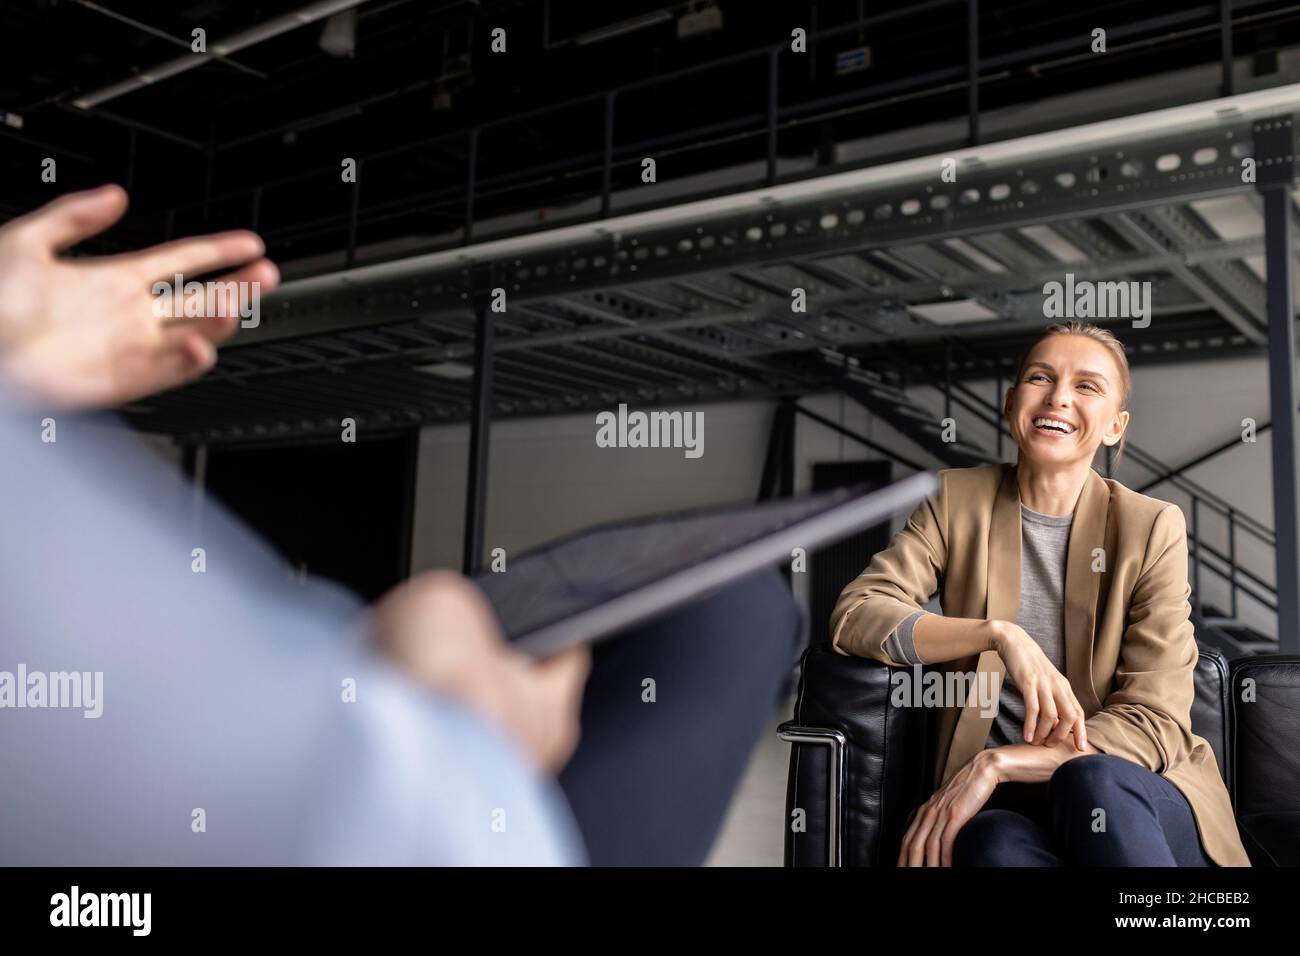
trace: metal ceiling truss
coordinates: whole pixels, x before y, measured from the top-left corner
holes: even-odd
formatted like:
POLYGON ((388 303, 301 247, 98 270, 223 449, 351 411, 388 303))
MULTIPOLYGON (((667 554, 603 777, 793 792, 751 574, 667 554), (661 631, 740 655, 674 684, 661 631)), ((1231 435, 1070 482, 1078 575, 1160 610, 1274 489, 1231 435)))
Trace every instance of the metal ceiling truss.
POLYGON ((125 410, 138 426, 197 443, 329 433, 344 416, 389 427, 466 420, 471 406, 470 383, 418 371, 420 365, 473 362, 475 319, 491 288, 506 289, 507 311, 493 315, 495 368, 492 415, 548 414, 630 404, 694 403, 834 389, 843 370, 827 356, 851 353, 864 369, 906 354, 923 365, 936 346, 954 335, 974 344, 1011 340, 1043 325, 1041 285, 1071 271, 1079 279, 1146 279, 1153 282, 1153 328, 1132 331, 1138 360, 1194 355, 1213 339, 1234 350, 1263 347, 1267 329, 1263 283, 1238 260, 1264 254, 1264 237, 1223 240, 1187 204, 1198 199, 1250 192, 1241 161, 1252 158, 1260 170, 1295 166, 1294 125, 1267 155, 1256 155, 1255 121, 1228 113, 1210 128, 1087 147, 1011 164, 957 163, 955 182, 944 182, 940 156, 924 174, 864 188, 663 226, 612 228, 564 245, 477 261, 469 254, 422 273, 273 296, 263 305, 259 328, 242 330, 213 373, 196 383, 125 410), (954 327, 925 320, 908 306, 972 298, 997 317, 954 327), (1086 261, 1064 261, 1049 248, 1057 238, 1085 254, 1086 261), (792 311, 794 288, 806 290, 807 313, 792 311))

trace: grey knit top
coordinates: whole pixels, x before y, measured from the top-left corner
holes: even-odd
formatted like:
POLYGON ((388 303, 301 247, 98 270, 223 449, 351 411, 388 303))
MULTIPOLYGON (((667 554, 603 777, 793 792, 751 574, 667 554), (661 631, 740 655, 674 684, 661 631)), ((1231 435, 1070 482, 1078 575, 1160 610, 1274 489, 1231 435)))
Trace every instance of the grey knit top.
MULTIPOLYGON (((1039 644, 1055 667, 1064 674, 1063 596, 1069 534, 1073 515, 1052 516, 1040 514, 1022 505, 1021 589, 1019 610, 1016 622, 1039 644)), ((1023 742, 1024 702, 1020 692, 1008 677, 1003 683, 997 714, 990 728, 986 748, 1023 742)), ((930 612, 922 610, 909 616, 885 639, 884 648, 894 660, 911 665, 925 663, 916 652, 912 632, 917 620, 930 612)))

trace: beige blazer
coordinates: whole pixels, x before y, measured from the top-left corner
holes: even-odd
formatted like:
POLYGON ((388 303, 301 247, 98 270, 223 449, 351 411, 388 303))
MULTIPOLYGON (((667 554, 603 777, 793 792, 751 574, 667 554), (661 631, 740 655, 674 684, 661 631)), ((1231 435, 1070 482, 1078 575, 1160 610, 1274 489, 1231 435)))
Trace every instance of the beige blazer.
MULTIPOLYGON (((1190 615, 1186 526, 1180 507, 1136 492, 1090 469, 1077 505, 1069 539, 1064 600, 1065 674, 1086 715, 1087 740, 1099 751, 1123 757, 1162 775, 1185 795, 1193 811, 1204 851, 1219 865, 1250 865, 1239 835, 1229 797, 1208 742, 1190 731, 1197 650, 1190 615)), ((841 594, 831 616, 832 643, 837 651, 900 666, 881 646, 896 626, 939 591, 945 616, 1016 620, 1019 608, 1020 558, 1020 499, 1015 464, 998 464, 939 471, 940 488, 920 504, 892 541, 841 594)), ((992 720, 974 707, 947 706, 938 722, 937 777, 942 783, 984 747, 992 720)), ((997 652, 987 651, 943 666, 969 672, 977 667, 1001 680, 1005 668, 997 652)))

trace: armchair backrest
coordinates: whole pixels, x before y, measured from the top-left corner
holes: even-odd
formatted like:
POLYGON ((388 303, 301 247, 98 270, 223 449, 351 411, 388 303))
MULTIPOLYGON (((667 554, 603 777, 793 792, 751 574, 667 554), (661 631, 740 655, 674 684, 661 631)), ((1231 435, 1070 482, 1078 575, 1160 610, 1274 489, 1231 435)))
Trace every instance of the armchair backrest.
POLYGON ((1255 865, 1300 866, 1300 655, 1270 655, 1238 659, 1232 663, 1230 704, 1231 752, 1230 790, 1244 846, 1255 865))

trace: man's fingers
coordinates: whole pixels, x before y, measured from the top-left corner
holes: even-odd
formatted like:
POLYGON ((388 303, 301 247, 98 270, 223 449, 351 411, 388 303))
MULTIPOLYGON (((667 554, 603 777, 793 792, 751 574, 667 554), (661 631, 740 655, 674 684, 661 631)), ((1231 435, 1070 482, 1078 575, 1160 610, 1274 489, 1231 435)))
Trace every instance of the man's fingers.
POLYGON ((591 654, 587 645, 580 645, 538 663, 537 667, 553 681, 563 697, 579 694, 588 677, 592 665, 591 654))
POLYGON ((149 391, 166 389, 183 384, 204 373, 214 365, 217 357, 215 345, 205 336, 192 326, 178 326, 164 329, 153 370, 154 388, 149 391))
POLYGON ((269 260, 264 259, 201 285, 198 290, 181 296, 171 307, 176 317, 167 319, 168 324, 193 328, 216 345, 231 336, 245 318, 252 318, 252 283, 257 283, 258 298, 278 285, 279 271, 269 260))
POLYGON ((259 297, 267 294, 278 286, 280 281, 280 274, 277 266, 268 259, 262 258, 233 272, 227 273, 215 281, 226 283, 230 282, 243 283, 258 283, 259 297))
POLYGON ((536 741, 535 751, 542 763, 550 772, 558 774, 575 752, 581 736, 580 716, 584 685, 591 667, 590 651, 584 644, 534 664, 522 655, 517 656, 525 667, 532 669, 527 678, 534 683, 540 693, 530 719, 536 741))
POLYGON ((98 188, 66 194, 14 221, 13 225, 24 230, 34 243, 44 246, 52 252, 60 252, 108 228, 122 216, 127 206, 127 194, 119 185, 107 185, 98 188))
POLYGON ((179 273, 187 281, 200 275, 238 265, 261 257, 265 250, 263 242, 257 234, 246 230, 233 231, 176 240, 133 253, 123 254, 112 258, 121 261, 128 261, 149 281, 157 279, 170 279, 179 273))
POLYGON ((164 332, 187 332, 201 336, 214 345, 220 343, 230 337, 238 326, 240 319, 237 303, 234 308, 221 307, 191 315, 164 319, 164 332))
POLYGON ((142 359, 141 363, 133 362, 124 383, 117 390, 115 402, 130 401, 178 386, 192 380, 212 366, 216 359, 215 346, 192 329, 163 330, 161 339, 142 359))

